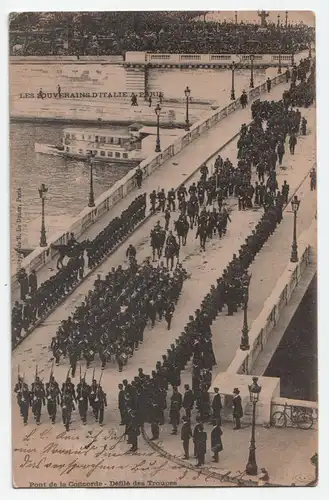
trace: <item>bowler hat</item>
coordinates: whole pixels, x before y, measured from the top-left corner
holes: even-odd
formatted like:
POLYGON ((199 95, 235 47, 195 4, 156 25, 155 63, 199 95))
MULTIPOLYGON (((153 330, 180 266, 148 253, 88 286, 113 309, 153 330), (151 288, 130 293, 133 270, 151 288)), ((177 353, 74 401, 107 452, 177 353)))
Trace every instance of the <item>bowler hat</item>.
POLYGON ((238 388, 234 388, 233 391, 234 394, 239 394, 240 392, 238 388))

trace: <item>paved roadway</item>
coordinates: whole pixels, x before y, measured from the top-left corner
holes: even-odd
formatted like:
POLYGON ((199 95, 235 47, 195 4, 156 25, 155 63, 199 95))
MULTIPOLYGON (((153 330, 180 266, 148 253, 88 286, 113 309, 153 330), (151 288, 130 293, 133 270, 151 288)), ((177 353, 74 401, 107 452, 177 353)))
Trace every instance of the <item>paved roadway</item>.
MULTIPOLYGON (((167 160, 162 166, 152 173, 143 183, 142 190, 149 194, 153 189, 158 190, 160 186, 164 188, 166 192, 172 187, 176 188, 188 177, 206 160, 235 135, 239 130, 242 123, 248 123, 251 119, 250 107, 245 109, 241 109, 234 112, 202 135, 187 146, 178 154, 174 157, 167 160)), ((115 217, 121 215, 122 211, 128 207, 132 201, 138 195, 138 190, 133 190, 130 194, 120 201, 107 213, 87 230, 79 239, 94 239, 97 234, 115 217)), ((41 283, 52 275, 56 273, 56 257, 38 272, 38 282, 41 283)), ((276 100, 281 98, 283 91, 288 86, 285 84, 281 84, 273 88, 270 95, 271 99, 276 100)), ((12 289, 12 300, 17 300, 19 297, 19 288, 12 289)), ((268 94, 261 95, 262 100, 267 98, 268 94)))
MULTIPOLYGON (((220 242, 216 239, 208 245, 206 254, 200 253, 198 241, 194 239, 194 232, 189 234, 187 246, 181 250, 184 265, 191 274, 191 278, 184 284, 183 291, 174 315, 171 331, 167 332, 164 322, 157 322, 155 328, 146 330, 144 343, 129 362, 123 373, 119 374, 116 365, 110 366, 104 372, 102 384, 108 395, 108 405, 105 434, 109 432, 109 426, 117 429, 118 415, 116 410, 117 384, 124 378, 132 379, 140 366, 148 373, 153 369, 158 358, 179 334, 186 323, 189 314, 195 310, 206 293, 232 257, 261 215, 260 211, 237 212, 235 200, 230 200, 232 213, 227 235, 220 242)), ((139 259, 143 259, 150 254, 148 235, 156 220, 154 217, 131 236, 124 246, 120 248, 88 279, 27 339, 14 351, 12 363, 14 378, 17 373, 17 365, 31 383, 37 363, 42 377, 48 379, 51 353, 48 349, 50 338, 55 332, 61 319, 66 318, 75 307, 83 300, 84 296, 92 286, 96 274, 106 273, 111 267, 123 262, 125 249, 130 242, 136 245, 139 259)), ((274 236, 269 240, 251 268, 252 277, 250 298, 250 324, 257 315, 289 259, 292 227, 292 217, 288 210, 285 217, 274 236), (261 286, 262 294, 258 294, 261 286)), ((278 173, 280 185, 286 178, 293 191, 298 186, 315 161, 315 109, 301 111, 307 117, 312 134, 299 139, 294 158, 287 153, 284 159, 284 169, 278 173)), ((224 371, 231 360, 240 339, 240 333, 242 322, 242 314, 238 313, 228 319, 223 313, 213 326, 213 335, 214 347, 218 363, 217 370, 224 371)), ((299 212, 298 234, 308 227, 315 211, 316 202, 315 193, 309 193, 307 181, 300 189, 298 193, 302 201, 299 212)), ((22 434, 35 429, 31 419, 27 428, 23 428, 14 400, 13 420, 15 432, 13 446, 22 447, 22 434)), ((87 429, 82 429, 77 421, 73 421, 73 436, 78 436, 85 444, 87 432, 96 430, 94 424, 89 424, 87 429)), ((236 162, 236 141, 232 141, 221 154, 236 162)), ((61 381, 65 378, 68 364, 65 360, 55 371, 55 376, 61 381)), ((45 442, 40 438, 33 441, 31 445, 36 450, 30 452, 36 459, 45 442)), ((43 438, 53 441, 62 428, 58 424, 43 438)), ((226 128, 231 127, 231 137, 239 126, 236 122, 233 130, 232 115, 225 122, 226 128)), ((160 477, 172 478, 177 472, 172 472, 171 465, 163 465, 167 472, 160 477)), ((200 164, 200 148, 195 147, 193 167, 200 164)), ((120 466, 127 461, 129 467, 138 457, 128 458, 125 454, 125 459, 120 458, 120 466)), ((123 442, 116 446, 118 453, 123 453, 127 447, 123 442)), ((183 373, 182 382, 190 380, 190 369, 183 373)), ((23 454, 19 452, 14 455, 14 464, 22 460, 23 454)), ((239 116, 240 122, 248 122, 249 115, 239 116)), ((167 175, 162 184, 166 189, 170 186, 167 175)), ((96 377, 100 375, 99 362, 96 361, 96 377)), ((114 478, 120 477, 122 469, 115 470, 114 478)), ((98 478, 103 477, 103 471, 93 475, 98 478)), ((191 164, 184 162, 184 166, 192 171, 191 164)), ((87 374, 87 379, 90 383, 92 368, 87 374)), ((81 471, 77 470, 75 477, 82 478, 81 471)), ((80 446, 78 438, 74 443, 74 447, 80 446)), ((212 151, 203 151, 204 158, 212 151)), ((182 177, 176 175, 177 185, 182 177)), ((58 479, 58 474, 53 474, 54 481, 58 479)), ((41 425, 39 433, 44 429, 45 425, 41 425)), ((59 445, 62 446, 62 440, 58 437, 59 445)), ((48 421, 44 414, 42 422, 48 421)), ((41 473, 33 470, 39 478, 41 473)), ((65 463, 69 463, 69 456, 65 463)), ((212 141, 217 142, 213 136, 212 141)))

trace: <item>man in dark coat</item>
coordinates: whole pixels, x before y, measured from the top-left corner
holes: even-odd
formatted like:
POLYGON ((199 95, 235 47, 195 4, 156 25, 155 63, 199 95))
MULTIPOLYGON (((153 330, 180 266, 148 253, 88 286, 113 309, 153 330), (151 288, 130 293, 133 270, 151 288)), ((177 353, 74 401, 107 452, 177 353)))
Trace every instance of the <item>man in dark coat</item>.
POLYGON ((183 424, 181 430, 181 439, 183 443, 184 455, 183 459, 189 459, 189 441, 192 436, 192 433, 189 419, 187 416, 183 416, 182 419, 183 420, 183 424))
POLYGON ((197 423, 194 428, 193 430, 193 434, 194 450, 194 457, 197 457, 197 446, 198 436, 201 431, 203 428, 203 426, 201 420, 199 416, 197 416, 196 419, 197 423))
POLYGON ((221 417, 220 413, 222 409, 221 397, 219 393, 219 388, 215 387, 214 389, 215 393, 215 395, 212 401, 213 418, 219 421, 219 426, 221 423, 221 417))
POLYGON ((223 447, 221 437, 223 433, 220 427, 219 421, 215 419, 214 424, 214 426, 211 433, 211 448, 214 454, 212 461, 218 463, 219 459, 219 452, 223 450, 223 447))
POLYGON ((242 404, 241 401, 240 392, 238 388, 234 388, 233 393, 233 414, 234 426, 234 430, 239 430, 241 427, 240 420, 243 416, 242 404))
POLYGON ((191 417, 191 410, 193 409, 194 403, 194 396, 192 390, 190 389, 188 383, 184 385, 185 392, 183 398, 183 407, 185 410, 186 416, 189 421, 190 421, 191 417))
POLYGON ((174 386, 173 389, 173 394, 171 398, 170 414, 170 418, 173 429, 172 433, 173 435, 177 435, 177 426, 180 422, 180 412, 182 405, 182 397, 178 390, 176 386, 174 386))
POLYGON ((125 392, 123 389, 123 385, 121 384, 118 385, 119 390, 118 399, 118 407, 120 412, 121 420, 120 425, 124 425, 126 423, 125 420, 126 420, 125 416, 126 412, 125 397, 125 392))
POLYGON ((196 443, 196 450, 197 462, 196 466, 198 467, 203 465, 205 464, 206 446, 207 438, 207 434, 204 430, 203 424, 201 422, 200 427, 200 429, 197 436, 196 443))
POLYGON ((30 295, 32 295, 36 292, 37 288, 37 278, 36 271, 34 270, 32 270, 31 274, 30 274, 28 279, 30 291, 30 295))

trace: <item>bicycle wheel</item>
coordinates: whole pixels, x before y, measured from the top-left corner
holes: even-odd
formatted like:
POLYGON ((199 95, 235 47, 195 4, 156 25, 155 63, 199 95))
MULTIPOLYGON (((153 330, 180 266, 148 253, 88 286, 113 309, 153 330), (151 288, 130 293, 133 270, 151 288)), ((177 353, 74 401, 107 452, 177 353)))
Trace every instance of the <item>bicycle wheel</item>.
POLYGON ((296 416, 296 420, 295 421, 298 427, 298 428, 306 430, 311 428, 313 425, 313 418, 311 414, 305 412, 301 412, 296 416))
POLYGON ((278 428, 281 428, 286 426, 286 417, 284 413, 285 412, 277 411, 272 416, 271 421, 271 425, 278 428))

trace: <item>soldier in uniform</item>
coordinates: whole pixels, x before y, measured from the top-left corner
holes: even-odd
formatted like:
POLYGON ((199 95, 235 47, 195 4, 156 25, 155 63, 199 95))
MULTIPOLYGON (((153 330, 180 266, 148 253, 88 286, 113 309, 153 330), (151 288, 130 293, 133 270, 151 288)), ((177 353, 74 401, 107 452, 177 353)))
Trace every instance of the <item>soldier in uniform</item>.
POLYGON ((162 188, 157 195, 158 201, 158 206, 157 210, 160 211, 165 212, 166 198, 164 189, 162 188))
POLYGON ((156 205, 157 195, 156 190, 153 190, 150 194, 151 211, 153 213, 155 213, 156 209, 156 205))
POLYGON ((64 391, 62 394, 62 399, 61 403, 62 409, 62 415, 63 423, 65 427, 66 431, 69 431, 69 426, 71 422, 72 409, 73 410, 75 410, 74 401, 72 392, 68 391, 64 391))
POLYGON ((59 365, 60 358, 63 353, 63 351, 61 345, 60 339, 57 336, 52 338, 51 346, 50 346, 53 353, 54 359, 55 357, 56 366, 60 366, 59 365))
POLYGON ((168 207, 165 211, 165 230, 166 232, 169 228, 169 225, 171 217, 170 209, 168 207))
POLYGON ((93 401, 93 407, 94 417, 96 422, 99 422, 100 426, 103 426, 104 414, 104 410, 106 406, 107 408, 107 400, 106 395, 103 390, 101 385, 99 383, 97 386, 95 397, 93 401))
POLYGON ((175 308, 174 304, 171 300, 165 307, 165 313, 164 313, 166 321, 167 321, 167 328, 169 331, 171 327, 171 323, 173 315, 175 308))
POLYGON ((287 205, 288 202, 289 192, 290 187, 286 180, 284 180, 284 182, 281 188, 281 192, 284 204, 287 205))
POLYGON ((190 420, 185 414, 182 418, 183 424, 181 430, 181 439, 183 443, 184 456, 183 459, 188 460, 189 458, 189 443, 191 436, 192 438, 192 433, 190 424, 190 420))
POLYGON ((44 406, 45 404, 45 393, 43 384, 38 376, 36 376, 35 381, 32 385, 31 390, 31 400, 32 412, 33 412, 36 423, 38 425, 40 424, 42 405, 44 406))
POLYGON ((79 413, 81 420, 84 426, 87 422, 88 399, 89 398, 90 392, 90 386, 86 383, 85 379, 85 375, 82 379, 80 375, 80 381, 76 389, 76 393, 78 405, 79 413))
POLYGON ((53 424, 55 423, 57 411, 57 403, 59 406, 60 402, 60 390, 58 384, 53 375, 51 373, 49 381, 46 385, 46 390, 47 408, 48 414, 53 424))
POLYGON ((130 447, 129 451, 133 452, 137 451, 138 447, 138 435, 140 435, 140 432, 139 427, 137 421, 137 412, 133 409, 129 409, 128 412, 128 422, 127 426, 126 433, 128 436, 128 443, 131 444, 131 449, 130 447))
POLYGON ((18 376, 18 382, 15 386, 14 391, 17 395, 17 401, 20 409, 20 413, 23 419, 24 425, 27 425, 28 419, 29 408, 31 403, 31 395, 28 386, 24 381, 23 377, 18 376))
POLYGON ((174 188, 171 188, 168 193, 167 195, 168 205, 168 210, 171 211, 175 211, 175 204, 176 196, 174 188))

